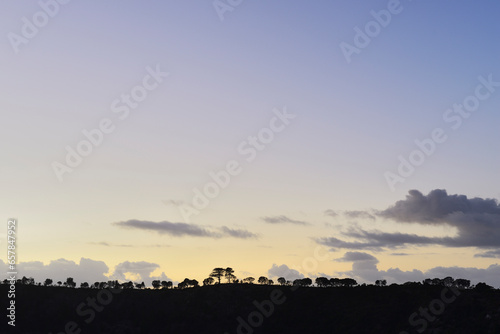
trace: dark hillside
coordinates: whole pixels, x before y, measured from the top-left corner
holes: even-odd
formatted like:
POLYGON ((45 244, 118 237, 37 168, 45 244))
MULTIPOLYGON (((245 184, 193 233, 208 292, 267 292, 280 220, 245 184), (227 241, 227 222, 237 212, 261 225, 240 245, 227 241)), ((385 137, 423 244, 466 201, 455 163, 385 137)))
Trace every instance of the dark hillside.
MULTIPOLYGON (((450 289, 441 286, 405 285, 383 287, 371 286, 326 288, 308 287, 299 288, 248 284, 224 284, 197 288, 158 290, 121 290, 116 295, 108 290, 67 288, 18 285, 16 293, 16 326, 14 331, 9 331, 12 327, 6 325, 5 314, 0 328, 2 333, 195 333, 246 333, 371 333, 417 333, 425 328, 425 333, 500 333, 500 290, 461 289, 457 297, 450 289), (409 319, 412 314, 419 311, 428 312, 414 315, 410 325, 409 319)), ((0 285, 0 294, 7 295, 7 285, 0 285)), ((5 310, 7 306, 4 301, 1 306, 5 310)))

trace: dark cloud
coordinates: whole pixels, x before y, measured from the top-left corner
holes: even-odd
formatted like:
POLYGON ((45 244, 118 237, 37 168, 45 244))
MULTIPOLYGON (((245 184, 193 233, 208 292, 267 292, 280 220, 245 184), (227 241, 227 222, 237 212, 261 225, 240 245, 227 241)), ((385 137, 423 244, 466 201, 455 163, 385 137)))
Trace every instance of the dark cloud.
POLYGON ((492 258, 500 258, 500 249, 496 249, 498 250, 492 250, 481 253, 475 254, 475 257, 492 258))
POLYGON ((243 239, 255 238, 259 237, 256 234, 242 229, 232 229, 225 226, 218 228, 220 232, 212 231, 200 226, 194 224, 180 223, 172 223, 167 221, 157 222, 134 220, 129 220, 127 221, 112 223, 115 225, 125 228, 132 228, 157 232, 161 234, 166 234, 177 237, 189 236, 200 237, 220 238, 225 237, 231 237, 243 239))
POLYGON ((311 225, 308 223, 303 221, 293 220, 283 215, 279 216, 269 217, 262 217, 261 219, 267 223, 274 224, 279 224, 288 223, 300 225, 311 225))
POLYGON ((491 219, 500 225, 500 206, 495 199, 472 198, 468 198, 464 195, 448 195, 446 190, 436 189, 431 191, 428 195, 424 195, 417 190, 410 190, 405 200, 397 201, 395 205, 378 213, 379 216, 401 222, 413 222, 423 224, 438 224, 447 223, 451 225, 457 225, 456 220, 462 217, 469 221, 475 220, 478 216, 482 216, 487 220, 491 219))
POLYGON ((253 233, 246 230, 238 229, 231 229, 225 226, 224 226, 219 229, 223 232, 223 233, 232 237, 244 239, 254 238, 258 238, 258 235, 253 233))
POLYGON ((374 261, 378 262, 378 261, 374 256, 367 253, 361 252, 346 252, 343 257, 336 260, 336 261, 345 262, 367 261, 374 261))
POLYGON ((167 221, 157 222, 146 221, 136 220, 127 220, 129 221, 117 222, 113 224, 115 225, 127 228, 132 228, 153 231, 157 232, 161 234, 168 234, 172 236, 180 237, 185 236, 208 237, 220 237, 219 235, 209 231, 203 228, 193 224, 181 223, 172 223, 167 221))
POLYGON ((376 219, 375 216, 374 216, 367 211, 362 211, 357 210, 353 211, 344 211, 343 214, 348 217, 354 219, 369 219, 374 220, 376 219))
MULTIPOLYGON (((410 223, 440 225, 445 225, 456 228, 457 234, 452 237, 428 237, 403 233, 389 233, 376 230, 368 231, 360 229, 352 229, 347 232, 340 232, 344 236, 356 239, 356 241, 346 241, 333 237, 316 238, 318 243, 334 248, 374 250, 378 251, 387 248, 393 248, 404 247, 408 245, 439 245, 449 247, 475 247, 487 249, 500 248, 500 206, 496 200, 492 199, 473 198, 469 199, 464 195, 448 195, 445 190, 433 190, 427 196, 415 190, 411 190, 405 201, 398 201, 395 205, 376 214, 381 217, 403 223, 410 223)), ((478 256, 489 257, 498 257, 494 250, 478 256)))
POLYGON ((283 264, 279 266, 275 264, 273 264, 271 268, 268 271, 268 277, 271 278, 276 278, 283 277, 288 280, 292 281, 295 279, 299 279, 304 278, 304 275, 297 271, 297 270, 289 268, 287 265, 283 264))

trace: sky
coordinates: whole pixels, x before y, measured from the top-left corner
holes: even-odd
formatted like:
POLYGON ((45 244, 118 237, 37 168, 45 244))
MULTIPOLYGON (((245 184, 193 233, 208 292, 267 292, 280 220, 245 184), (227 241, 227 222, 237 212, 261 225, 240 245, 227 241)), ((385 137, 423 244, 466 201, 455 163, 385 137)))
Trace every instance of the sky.
POLYGON ((150 283, 154 279, 182 281, 185 277, 202 281, 216 267, 233 267, 236 277, 354 277, 359 283, 385 279, 391 284, 448 276, 500 286, 500 160, 496 143, 500 141, 500 45, 494 40, 500 33, 498 1, 347 1, 211 1, 103 1, 53 0, 29 1, 5 0, 0 3, 0 50, 1 174, 0 212, 5 226, 0 232, 0 271, 7 272, 7 221, 16 218, 16 257, 19 275, 60 280, 73 276, 77 283, 114 279, 150 283))

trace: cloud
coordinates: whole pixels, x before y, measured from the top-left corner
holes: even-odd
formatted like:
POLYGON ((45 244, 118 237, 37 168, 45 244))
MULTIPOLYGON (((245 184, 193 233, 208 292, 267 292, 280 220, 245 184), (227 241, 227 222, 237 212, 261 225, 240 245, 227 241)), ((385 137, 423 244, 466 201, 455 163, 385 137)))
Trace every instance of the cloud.
POLYGON ((144 261, 134 262, 125 261, 115 266, 114 271, 110 277, 114 280, 125 281, 131 280, 137 282, 144 282, 148 285, 150 285, 151 281, 155 279, 166 280, 166 281, 171 280, 163 273, 158 277, 152 277, 151 275, 154 271, 160 267, 158 264, 144 261))
POLYGON ((474 257, 492 258, 500 258, 500 249, 496 250, 491 250, 486 252, 475 254, 474 257))
POLYGON ((180 223, 174 223, 166 221, 158 222, 135 220, 129 220, 120 222, 113 223, 114 225, 125 228, 131 228, 157 232, 160 234, 167 234, 171 236, 180 237, 188 236, 199 237, 219 238, 226 237, 231 237, 243 239, 257 238, 258 235, 248 231, 240 229, 232 229, 225 226, 219 228, 220 232, 216 231, 211 231, 203 227, 194 224, 180 223))
POLYGON ((289 223, 299 225, 311 225, 308 223, 303 221, 293 220, 287 217, 288 216, 280 215, 282 216, 266 217, 262 217, 261 219, 267 223, 272 224, 278 224, 289 223))
POLYGON ((124 245, 110 244, 107 242, 89 242, 89 244, 102 246, 111 247, 133 247, 132 245, 122 244, 124 245))
POLYGON ((344 211, 343 214, 348 217, 350 218, 357 219, 369 219, 373 220, 377 219, 373 215, 366 211, 344 211))
POLYGON ((361 252, 346 252, 343 257, 336 260, 337 261, 346 262, 367 261, 378 261, 374 256, 367 253, 361 252))
POLYGON ((329 216, 334 217, 338 216, 338 213, 333 210, 329 209, 325 211, 324 214, 329 216))
POLYGON ((481 282, 485 282, 496 287, 500 287, 500 265, 497 264, 491 265, 487 268, 483 269, 467 267, 434 267, 424 272, 415 269, 411 271, 403 271, 398 268, 391 268, 385 271, 379 270, 377 267, 378 259, 371 255, 366 253, 351 252, 347 252, 342 259, 344 261, 353 262, 351 271, 336 273, 340 275, 346 275, 369 283, 373 283, 378 279, 385 279, 390 283, 396 283, 401 284, 409 281, 420 282, 426 278, 442 278, 450 276, 456 279, 463 278, 471 280, 472 285, 481 282))
POLYGON ((490 218, 496 218, 496 222, 500 224, 500 204, 494 199, 473 198, 469 199, 464 195, 448 195, 446 190, 436 189, 431 191, 428 195, 424 195, 417 190, 410 190, 405 200, 397 201, 395 205, 377 214, 382 217, 394 220, 400 222, 414 222, 422 224, 439 224, 446 223, 452 225, 457 225, 456 218, 465 216, 470 222, 477 218, 478 215, 490 218))
POLYGON ((223 232, 223 233, 232 237, 244 239, 254 238, 258 238, 258 235, 253 233, 246 230, 238 229, 231 229, 225 226, 224 226, 219 229, 223 232))
MULTIPOLYGON (((402 223, 413 223, 425 225, 445 225, 455 228, 457 232, 455 236, 449 237, 427 237, 414 234, 398 233, 389 233, 376 230, 366 231, 360 228, 351 229, 347 232, 340 232, 344 236, 356 239, 356 241, 346 241, 333 237, 316 238, 317 243, 336 248, 375 250, 379 251, 385 248, 393 248, 404 247, 408 245, 439 245, 449 247, 476 247, 486 249, 498 249, 500 245, 500 206, 496 200, 492 199, 473 198, 469 199, 464 195, 448 195, 445 190, 433 190, 428 195, 424 195, 416 190, 411 190, 407 198, 384 210, 375 213, 380 217, 402 223)), ((487 257, 497 256, 495 250, 482 254, 487 257)))
POLYGON ((132 228, 152 231, 156 231, 160 234, 168 234, 172 236, 180 237, 185 236, 208 237, 219 237, 219 235, 209 231, 199 226, 193 224, 181 223, 173 223, 166 221, 158 222, 135 220, 126 220, 128 221, 117 222, 113 224, 125 228, 132 228))
POLYGON ((284 277, 285 279, 293 281, 295 279, 305 278, 304 277, 304 275, 294 269, 290 269, 287 265, 283 264, 279 266, 275 264, 273 264, 271 268, 268 271, 268 277, 271 278, 275 278, 284 277))
MULTIPOLYGON (((79 263, 61 258, 61 259, 51 261, 50 263, 46 265, 42 262, 38 261, 26 262, 20 262, 17 266, 18 277, 22 277, 25 276, 34 278, 36 282, 44 282, 46 278, 53 279, 54 282, 61 281, 65 282, 68 277, 74 278, 76 283, 87 282, 90 284, 97 281, 108 281, 108 278, 106 274, 109 270, 108 266, 102 261, 97 261, 85 258, 81 258, 79 263)), ((4 274, 7 272, 7 265, 0 259, 0 268, 4 274)))

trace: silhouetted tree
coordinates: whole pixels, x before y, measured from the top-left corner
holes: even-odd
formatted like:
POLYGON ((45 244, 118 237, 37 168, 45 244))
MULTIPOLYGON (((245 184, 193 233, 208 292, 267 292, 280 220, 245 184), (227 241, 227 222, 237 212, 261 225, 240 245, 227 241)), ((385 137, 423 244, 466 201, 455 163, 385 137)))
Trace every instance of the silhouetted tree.
POLYGON ((443 280, 439 278, 436 278, 432 279, 432 285, 443 285, 443 280))
POLYGON ((304 278, 302 279, 297 279, 293 281, 293 285, 296 286, 302 286, 300 287, 308 286, 312 284, 312 280, 309 278, 304 278))
POLYGON ((338 278, 330 278, 330 286, 337 287, 342 286, 341 280, 338 278))
POLYGON ((80 284, 80 288, 89 288, 89 284, 87 282, 83 282, 80 284))
POLYGON ((211 277, 209 277, 203 280, 203 284, 204 286, 207 285, 211 285, 213 284, 215 280, 211 277))
POLYGON ((111 280, 107 282, 107 287, 113 289, 118 289, 122 287, 120 283, 119 284, 118 280, 111 280))
POLYGON ((285 278, 283 277, 279 277, 277 281, 278 281, 279 284, 283 286, 284 285, 286 285, 286 281, 287 282, 285 278))
POLYGON ((223 268, 214 268, 212 272, 212 273, 208 276, 213 277, 218 280, 218 284, 220 284, 221 277, 223 277, 225 273, 225 269, 223 268))
POLYGON ((248 278, 244 278, 243 281, 244 283, 253 284, 253 283, 255 280, 255 278, 251 277, 246 277, 248 278))
POLYGON ((385 286, 387 285, 387 281, 385 280, 376 280, 375 283, 376 286, 385 286))
POLYGON ((229 267, 225 269, 225 273, 224 275, 227 280, 228 283, 233 283, 236 278, 236 276, 234 274, 234 270, 231 268, 229 267))
POLYGON ((274 283, 275 282, 271 279, 269 279, 268 282, 269 285, 273 285, 274 283))
POLYGON ((76 285, 76 283, 75 283, 73 278, 72 277, 68 277, 65 283, 67 284, 65 285, 71 288, 74 288, 76 285))
POLYGON ((487 291, 493 289, 493 287, 486 284, 487 283, 481 282, 477 284, 474 289, 478 291, 487 291))
POLYGON ((464 279, 460 279, 460 278, 455 280, 455 285, 459 288, 464 289, 468 289, 470 286, 470 280, 464 279))
POLYGON ((141 283, 136 283, 135 286, 137 289, 141 289, 145 288, 145 283, 143 282, 141 283))
POLYGON ((449 277, 445 277, 442 281, 443 285, 447 287, 455 286, 454 285, 455 280, 452 277, 448 276, 449 277))
POLYGON ((92 286, 93 286, 93 288, 97 289, 99 286, 99 282, 94 282, 92 286))
POLYGON ((261 284, 268 284, 269 281, 267 277, 263 276, 261 276, 260 278, 259 276, 258 283, 261 284))
POLYGON ((126 282, 122 284, 123 289, 133 289, 134 287, 134 283, 131 281, 127 282, 126 282))
POLYGON ((351 278, 343 278, 345 279, 341 279, 340 281, 342 285, 343 286, 347 287, 351 287, 357 285, 357 281, 351 278))
POLYGON ((432 284, 432 279, 428 278, 427 278, 425 279, 424 279, 422 283, 425 285, 432 285, 433 283, 432 284))
POLYGON ((51 286, 53 282, 53 280, 49 278, 47 278, 44 282, 44 286, 51 286))
POLYGON ((152 283, 153 288, 155 289, 159 289, 161 285, 161 284, 160 280, 153 280, 152 283))
POLYGON ((161 285, 163 289, 168 289, 172 287, 173 285, 174 284, 170 281, 164 281, 166 280, 162 281, 161 280, 161 285))
POLYGON ((320 287, 326 287, 330 286, 330 280, 328 278, 324 277, 317 277, 315 280, 316 285, 320 287))
POLYGON ((63 284, 61 283, 63 282, 59 281, 57 282, 58 286, 61 286, 63 284))
POLYGON ((183 281, 178 284, 178 288, 181 289, 187 288, 190 287, 195 287, 199 286, 199 284, 197 280, 193 279, 185 278, 183 281))

